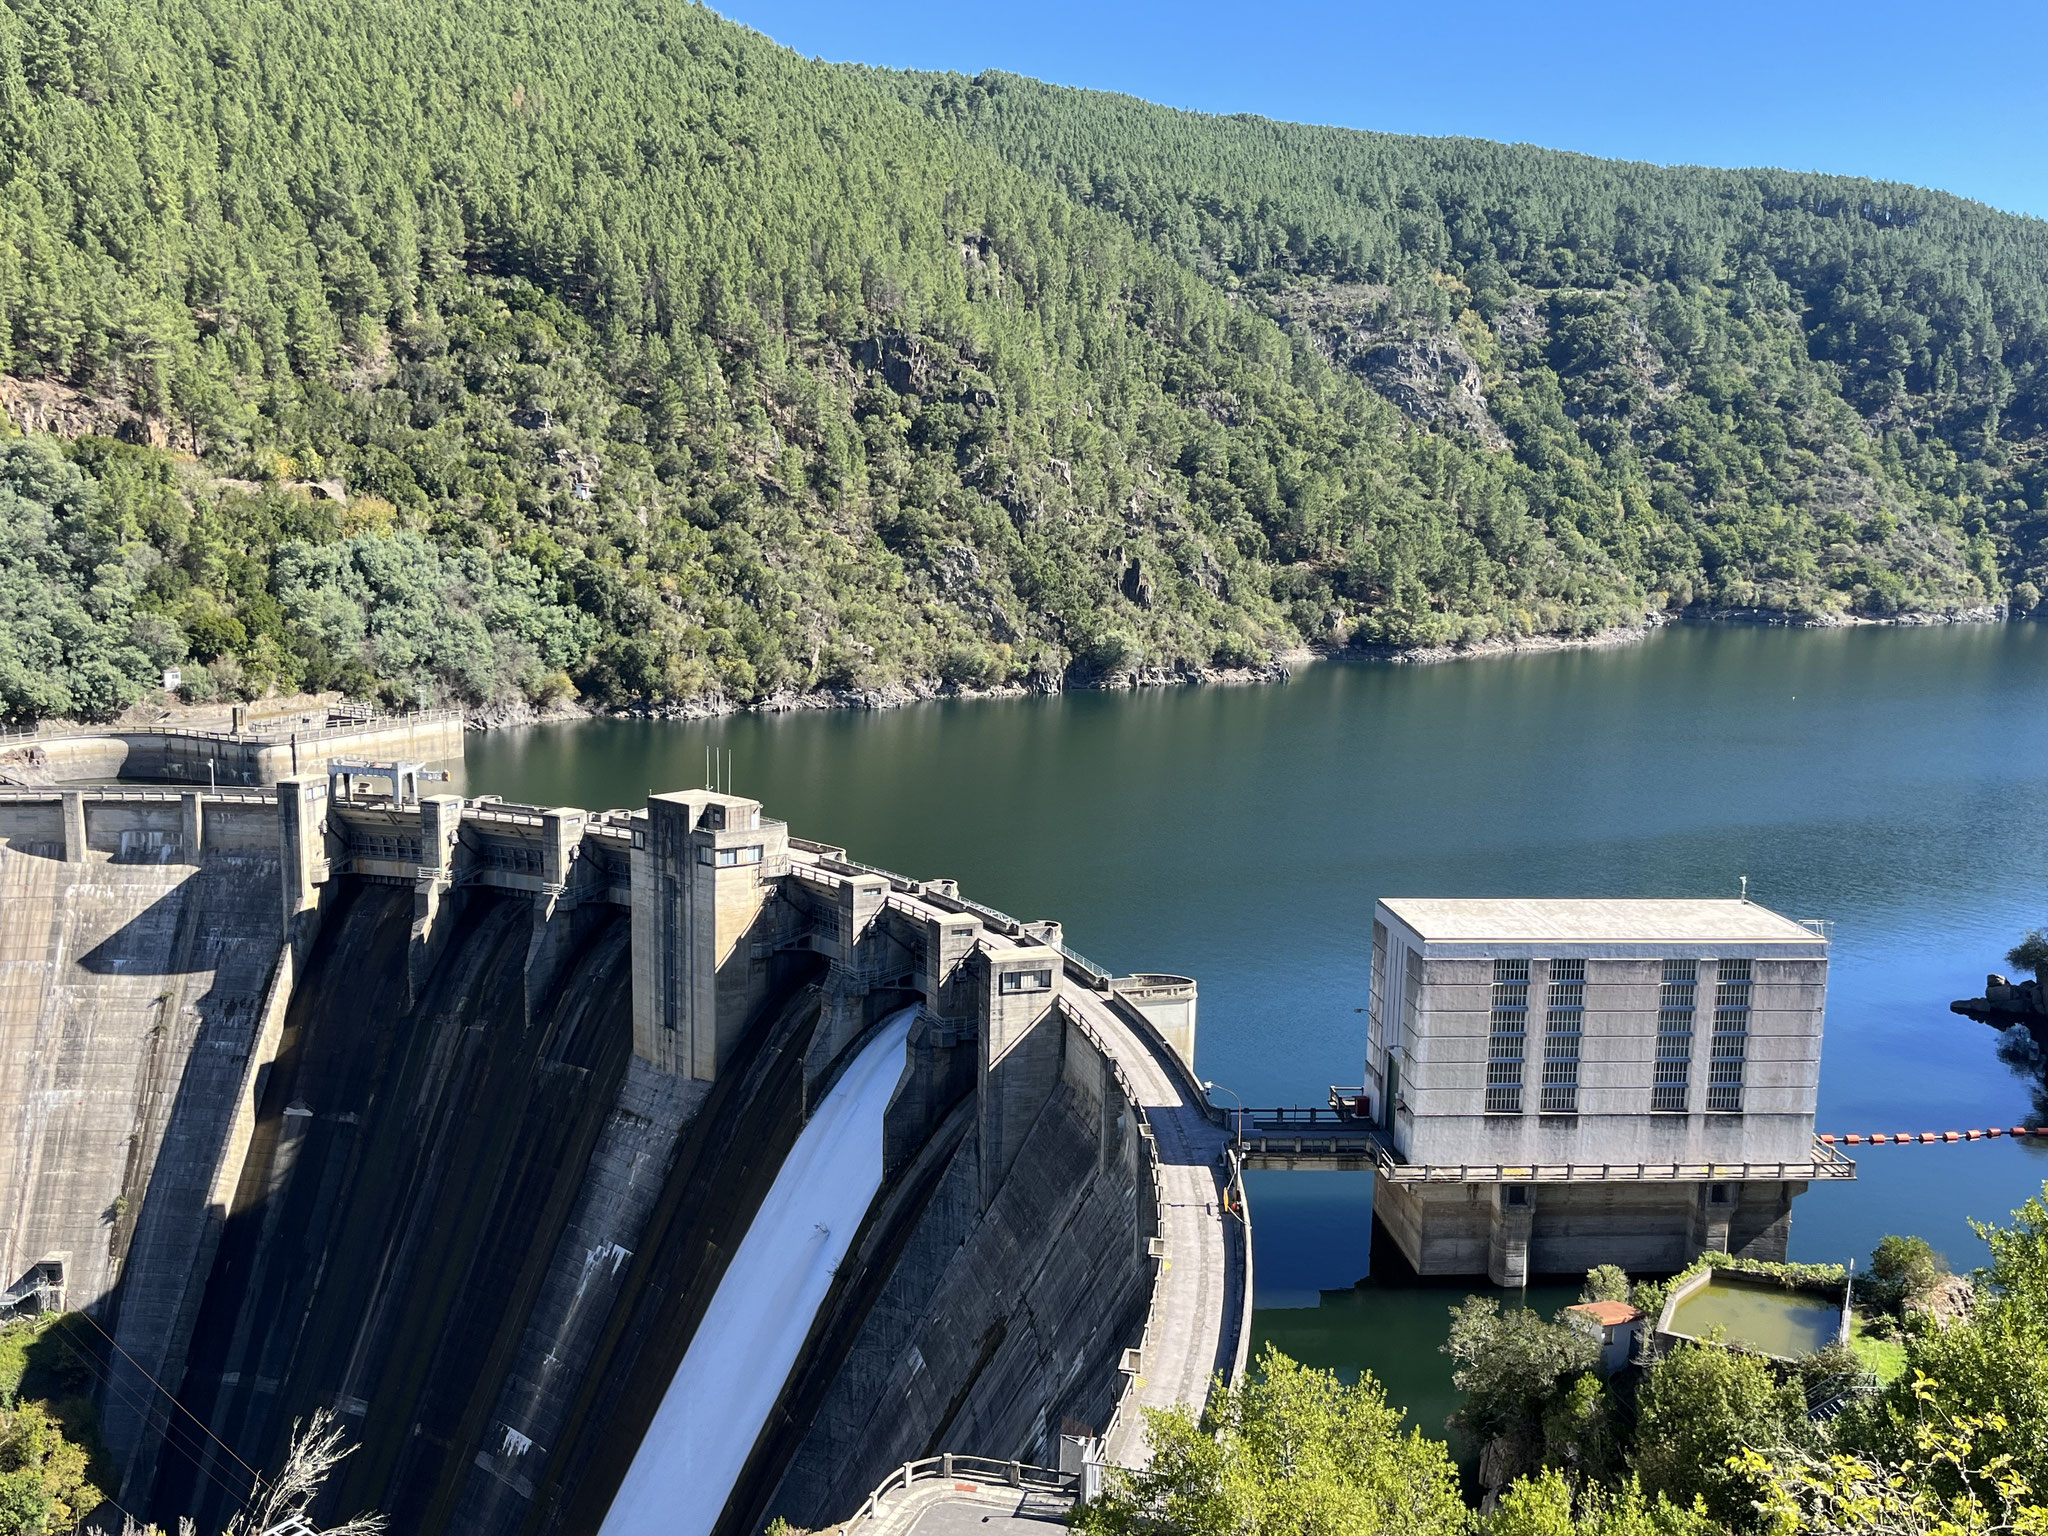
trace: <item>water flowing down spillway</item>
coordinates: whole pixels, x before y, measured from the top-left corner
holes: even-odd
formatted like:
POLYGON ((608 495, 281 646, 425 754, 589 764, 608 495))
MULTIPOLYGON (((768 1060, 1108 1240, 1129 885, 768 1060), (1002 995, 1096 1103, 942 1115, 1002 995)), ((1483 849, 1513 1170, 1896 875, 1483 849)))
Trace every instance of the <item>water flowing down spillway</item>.
POLYGON ((820 1306, 882 1180, 883 1115, 901 1073, 914 1007, 888 1017, 803 1129, 732 1259, 603 1522, 600 1536, 702 1536, 712 1530, 804 1343, 820 1306))

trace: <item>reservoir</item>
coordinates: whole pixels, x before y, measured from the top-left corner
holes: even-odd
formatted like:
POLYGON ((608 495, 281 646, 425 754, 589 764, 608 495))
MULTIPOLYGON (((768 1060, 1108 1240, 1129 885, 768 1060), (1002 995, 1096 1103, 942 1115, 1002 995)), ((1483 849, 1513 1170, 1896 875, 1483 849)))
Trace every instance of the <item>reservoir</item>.
MULTIPOLYGON (((799 831, 919 878, 945 876, 1018 917, 1059 917, 1070 944, 1105 967, 1195 975, 1203 988, 1198 1070, 1253 1105, 1320 1103, 1329 1085, 1361 1080, 1372 902, 1379 896, 1735 896, 1745 875, 1752 897, 1787 915, 1835 924, 1819 1130, 1913 1132, 2022 1124, 2040 1115, 2045 1072, 2029 1046, 1947 1012, 1948 1000, 1975 994, 2025 928, 2048 924, 2048 625, 1827 630, 1680 627, 1627 647, 1534 653, 1433 666, 1319 662, 1283 686, 1169 689, 669 723, 597 720, 471 736, 466 788, 539 804, 638 806, 648 792, 702 782, 707 748, 732 754, 732 786, 799 831)), ((1370 1178, 1364 1175, 1268 1173, 1250 1179, 1263 1330, 1299 1356, 1349 1372, 1369 1364, 1439 1434, 1444 1308, 1478 1286, 1353 1290, 1371 1268, 1370 1178)), ((1961 1270, 1983 1261, 1965 1218, 2001 1220, 2048 1179, 2048 1141, 1857 1149, 1859 1181, 1810 1191, 1794 1206, 1792 1258, 1860 1262, 1885 1232, 1922 1233, 1961 1270)))
POLYGON ((1837 1340, 1841 1322, 1840 1298, 1786 1290, 1775 1285, 1750 1283, 1715 1272, 1704 1285, 1681 1297, 1672 1309, 1671 1328, 1674 1334, 1693 1339, 1713 1337, 1785 1360, 1800 1359, 1837 1340))

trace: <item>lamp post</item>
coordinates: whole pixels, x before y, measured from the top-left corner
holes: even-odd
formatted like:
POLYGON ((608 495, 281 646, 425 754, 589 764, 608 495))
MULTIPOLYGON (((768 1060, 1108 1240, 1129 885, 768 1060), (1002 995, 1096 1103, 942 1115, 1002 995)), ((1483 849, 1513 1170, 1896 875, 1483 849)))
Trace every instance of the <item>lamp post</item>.
POLYGON ((1245 1108, 1242 1098, 1232 1090, 1212 1081, 1202 1083, 1205 1093, 1212 1094, 1219 1090, 1230 1094, 1238 1102, 1236 1140, 1241 1146, 1243 1140, 1243 1123, 1245 1108))

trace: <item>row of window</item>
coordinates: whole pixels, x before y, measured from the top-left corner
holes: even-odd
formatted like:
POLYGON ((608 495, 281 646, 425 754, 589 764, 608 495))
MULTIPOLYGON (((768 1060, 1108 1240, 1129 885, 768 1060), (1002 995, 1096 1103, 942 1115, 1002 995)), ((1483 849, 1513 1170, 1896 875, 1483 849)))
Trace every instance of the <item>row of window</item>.
POLYGON ((726 868, 760 864, 763 860, 764 851, 763 845, 749 845, 716 849, 700 845, 698 849, 698 863, 721 868, 726 868))
MULTIPOLYGON (((1523 1114, 1530 994, 1530 962, 1525 959, 1494 960, 1485 1106, 1487 1114, 1523 1114)), ((1539 1113, 1555 1115, 1577 1114, 1585 981, 1584 959, 1551 960, 1545 1007, 1539 1113)), ((1671 959, 1663 963, 1650 1107, 1653 1112, 1682 1114, 1689 1111, 1698 981, 1696 961, 1671 959)), ((1741 1113, 1753 966, 1748 959, 1725 959, 1718 961, 1705 1109, 1714 1113, 1741 1113)))

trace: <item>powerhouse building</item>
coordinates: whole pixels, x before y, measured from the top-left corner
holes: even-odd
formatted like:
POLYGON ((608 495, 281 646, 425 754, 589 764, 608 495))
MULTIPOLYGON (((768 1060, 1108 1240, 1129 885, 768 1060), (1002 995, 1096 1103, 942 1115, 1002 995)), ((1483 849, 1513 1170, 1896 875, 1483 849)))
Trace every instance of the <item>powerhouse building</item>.
POLYGON ((1813 1138, 1829 953, 1824 924, 1796 922, 1746 900, 1396 900, 1375 905, 1366 1088, 1397 1165, 1375 1192, 1376 1213, 1420 1274, 1485 1272, 1502 1285, 1613 1261, 1640 1273, 1676 1269, 1704 1250, 1783 1258, 1793 1197, 1815 1178, 1853 1177, 1853 1166, 1813 1138))

